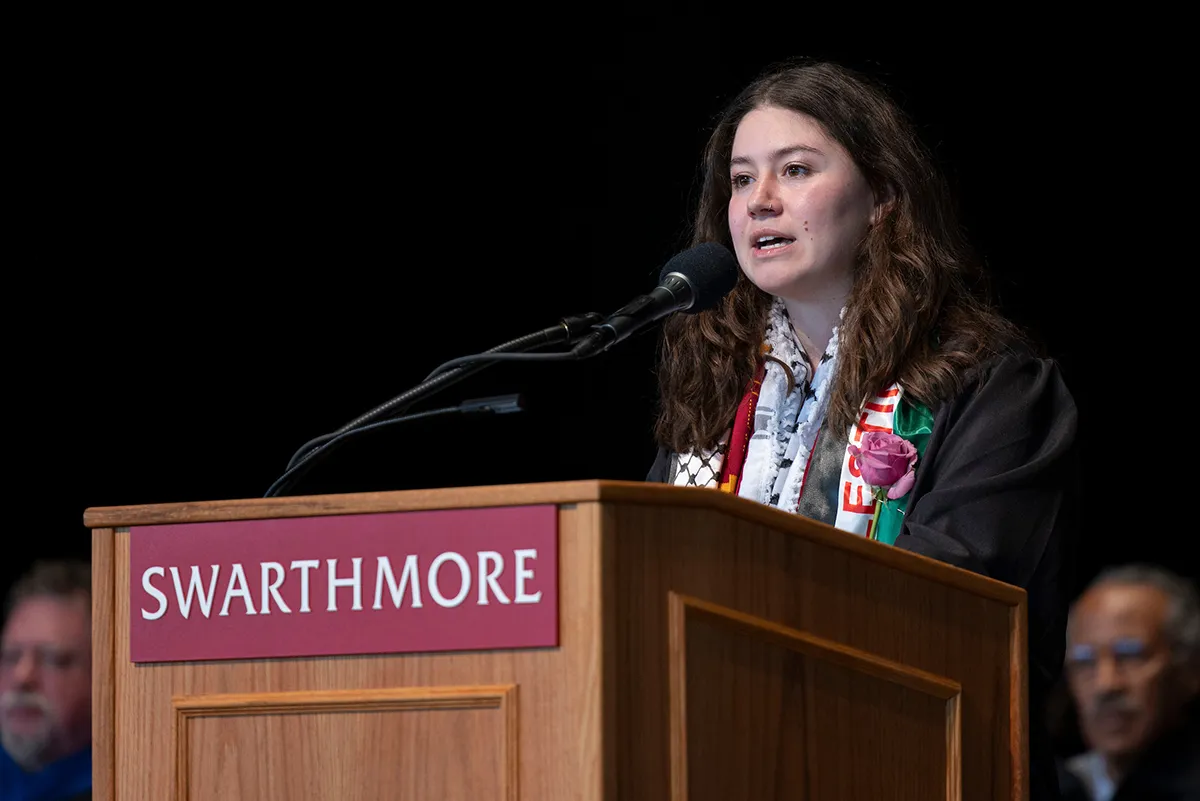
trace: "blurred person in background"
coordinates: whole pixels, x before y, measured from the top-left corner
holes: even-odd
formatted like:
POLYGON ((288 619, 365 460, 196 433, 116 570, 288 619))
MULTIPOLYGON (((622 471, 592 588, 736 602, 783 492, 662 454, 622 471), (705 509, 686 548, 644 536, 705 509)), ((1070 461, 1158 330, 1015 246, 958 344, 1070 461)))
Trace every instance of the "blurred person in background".
POLYGON ((92 775, 91 730, 91 566, 80 561, 46 561, 36 563, 12 587, 7 598, 0 648, 0 801, 84 801, 91 798, 92 775))
POLYGON ((1068 623, 1065 673, 1083 741, 1090 750, 1064 761, 1060 778, 1066 801, 1200 801, 1200 718, 1196 717, 1200 694, 1200 602, 1195 585, 1158 566, 1131 565, 1111 568, 1101 573, 1073 604, 1068 623))

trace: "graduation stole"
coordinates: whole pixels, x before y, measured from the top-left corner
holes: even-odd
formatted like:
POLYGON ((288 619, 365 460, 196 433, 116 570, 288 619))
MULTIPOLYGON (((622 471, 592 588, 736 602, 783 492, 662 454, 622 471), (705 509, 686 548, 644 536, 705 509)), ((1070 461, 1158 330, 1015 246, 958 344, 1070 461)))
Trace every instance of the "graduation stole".
MULTIPOLYGON (((910 492, 895 500, 877 500, 863 478, 846 446, 860 443, 863 434, 872 431, 893 433, 911 442, 918 452, 918 470, 933 426, 933 415, 926 406, 906 399, 899 384, 894 384, 881 393, 866 400, 855 423, 843 442, 821 442, 833 434, 823 426, 810 453, 800 491, 801 507, 807 490, 814 491, 810 484, 828 485, 833 475, 812 476, 813 456, 823 447, 840 446, 840 474, 837 481, 835 519, 827 522, 842 530, 892 545, 899 535, 910 492)), ((721 491, 737 494, 753 426, 755 411, 766 364, 761 362, 738 407, 717 484, 721 491)))

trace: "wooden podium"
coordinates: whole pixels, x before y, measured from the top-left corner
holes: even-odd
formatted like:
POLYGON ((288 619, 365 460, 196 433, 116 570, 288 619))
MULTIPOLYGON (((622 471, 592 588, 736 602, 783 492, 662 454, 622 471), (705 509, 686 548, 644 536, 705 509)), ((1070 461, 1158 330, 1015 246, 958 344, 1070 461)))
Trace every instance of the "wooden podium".
POLYGON ((1027 797, 1026 598, 1022 590, 716 491, 627 482, 576 482, 87 509, 83 521, 93 532, 94 620, 94 798, 98 801, 288 801, 617 800, 1014 801, 1027 797), (558 510, 558 646, 554 648, 135 664, 130 659, 130 526, 547 504, 558 510))

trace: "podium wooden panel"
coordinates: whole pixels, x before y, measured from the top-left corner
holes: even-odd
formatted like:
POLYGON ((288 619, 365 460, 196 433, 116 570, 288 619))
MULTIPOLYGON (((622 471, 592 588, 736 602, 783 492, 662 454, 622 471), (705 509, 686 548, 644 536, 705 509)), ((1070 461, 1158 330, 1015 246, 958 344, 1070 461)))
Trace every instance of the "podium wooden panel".
POLYGON ((88 509, 84 523, 93 530, 94 618, 94 798, 98 801, 373 799, 547 801, 866 800, 1011 801, 1027 797, 1025 594, 1022 590, 716 491, 624 482, 590 481, 88 509), (558 648, 134 665, 130 660, 129 527, 154 524, 502 506, 552 503, 558 508, 560 644, 558 648))

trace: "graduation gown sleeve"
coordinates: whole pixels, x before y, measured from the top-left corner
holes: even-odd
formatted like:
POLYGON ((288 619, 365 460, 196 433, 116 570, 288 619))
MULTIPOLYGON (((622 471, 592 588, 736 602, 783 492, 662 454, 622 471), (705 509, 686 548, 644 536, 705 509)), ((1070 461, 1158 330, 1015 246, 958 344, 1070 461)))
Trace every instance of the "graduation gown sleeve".
POLYGON ((915 483, 896 546, 1026 588, 1058 536, 1072 532, 1078 504, 1077 409, 1055 362, 1029 356, 1005 355, 982 367, 975 381, 956 400, 941 407, 935 414, 934 428, 915 483))

